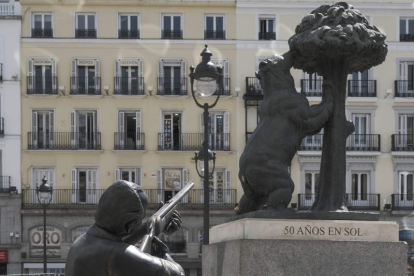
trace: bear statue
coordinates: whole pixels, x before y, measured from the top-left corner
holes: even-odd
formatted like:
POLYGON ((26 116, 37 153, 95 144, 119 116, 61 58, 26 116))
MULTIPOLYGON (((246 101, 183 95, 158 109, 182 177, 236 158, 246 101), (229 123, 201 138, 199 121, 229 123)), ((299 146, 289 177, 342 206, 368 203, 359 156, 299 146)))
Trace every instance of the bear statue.
MULTIPOLYGON (((262 209, 286 210, 291 200, 294 189, 294 184, 290 176, 288 169, 295 154, 303 139, 308 135, 313 135, 319 133, 333 111, 333 102, 328 93, 322 93, 322 100, 319 104, 310 106, 306 96, 297 92, 294 84, 294 80, 290 72, 293 58, 292 53, 289 51, 281 56, 276 55, 260 63, 255 76, 260 80, 264 95, 263 100, 258 110, 260 120, 255 130, 248 141, 239 162, 239 178, 241 182, 244 194, 235 210, 237 215, 262 209)), ((323 82, 323 91, 329 88, 332 84, 328 81, 323 82)))

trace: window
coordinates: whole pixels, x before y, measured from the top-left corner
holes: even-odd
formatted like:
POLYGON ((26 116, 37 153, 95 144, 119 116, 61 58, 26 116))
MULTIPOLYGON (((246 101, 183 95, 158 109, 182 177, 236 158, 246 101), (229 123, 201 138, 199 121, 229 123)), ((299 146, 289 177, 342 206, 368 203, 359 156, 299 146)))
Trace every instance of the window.
MULTIPOLYGON (((43 177, 44 177, 48 180, 48 184, 54 187, 55 187, 55 168, 51 167, 47 167, 41 168, 36 167, 32 169, 33 176, 32 174, 32 189, 36 189, 36 187, 40 187, 41 186, 43 177)), ((32 199, 37 201, 37 198, 32 199)))
MULTIPOLYGON (((232 199, 231 189, 231 175, 229 170, 225 169, 216 168, 213 174, 212 178, 209 179, 209 191, 210 204, 220 204, 231 203, 232 199)), ((204 179, 200 179, 200 202, 204 204, 204 179)))
POLYGON ((221 89, 220 84, 220 79, 217 80, 218 87, 214 95, 218 95, 219 94, 229 96, 230 94, 230 80, 229 67, 229 63, 228 59, 226 59, 212 58, 211 61, 217 66, 218 66, 222 67, 223 71, 223 86, 221 89))
POLYGON ((351 147, 366 147, 373 143, 373 138, 371 135, 371 125, 370 127, 371 120, 370 118, 371 114, 364 114, 353 113, 352 116, 352 120, 354 124, 355 128, 354 132, 348 139, 351 147))
POLYGON ((142 186, 141 181, 141 168, 127 168, 121 167, 116 170, 116 181, 122 180, 134 183, 139 185, 142 186))
POLYGON ((115 63, 115 94, 126 95, 143 95, 144 93, 143 67, 141 59, 128 59, 118 58, 115 63))
POLYGON ((116 133, 116 149, 120 150, 124 149, 129 150, 144 150, 144 141, 143 135, 141 132, 141 111, 118 111, 118 133, 116 133))
POLYGON ((414 61, 401 61, 399 64, 399 79, 396 83, 396 96, 408 96, 412 97, 414 94, 414 61))
POLYGON ((401 18, 400 21, 400 41, 403 42, 407 42, 414 41, 414 18, 401 18))
POLYGON ((29 58, 28 63, 27 91, 28 94, 57 94, 57 75, 56 60, 49 58, 29 58))
POLYGON ((162 31, 161 38, 164 39, 182 39, 183 37, 182 22, 182 15, 178 14, 163 14, 162 17, 162 31))
POLYGON ((99 176, 97 168, 76 168, 72 170, 72 203, 85 204, 87 203, 92 204, 98 204, 100 195, 98 188, 99 184, 99 176))
POLYGON ((306 200, 311 200, 313 205, 313 202, 318 193, 319 187, 319 172, 306 172, 305 175, 305 196, 306 200))
MULTIPOLYGON (((369 173, 361 172, 357 172, 359 173, 352 173, 351 193, 350 200, 348 197, 348 200, 357 201, 365 201, 368 199, 369 189, 369 173)), ((354 205, 351 203, 349 203, 349 205, 354 205)))
POLYGON ((184 60, 180 59, 162 59, 159 63, 158 93, 160 95, 187 95, 187 86, 186 65, 184 60))
POLYGON ((185 138, 182 132, 183 125, 182 118, 182 112, 174 111, 176 112, 163 112, 162 117, 163 117, 162 128, 162 133, 160 134, 159 149, 162 150, 183 150, 185 145, 185 138))
POLYGON ((100 133, 97 132, 97 112, 88 110, 79 110, 71 112, 71 144, 72 148, 76 149, 95 150, 100 150, 100 133))
MULTIPOLYGON (((188 181, 188 170, 184 168, 162 168, 157 171, 158 195, 158 202, 161 201, 165 202, 172 198, 179 191, 180 191, 183 186, 187 185, 188 181)), ((180 201, 183 203, 188 203, 188 194, 180 201)))
POLYGON ((301 150, 322 150, 323 136, 323 128, 320 132, 314 135, 310 135, 306 136, 302 142, 301 146, 301 150))
POLYGON ((70 93, 76 95, 97 95, 101 94, 100 87, 100 64, 98 59, 80 59, 74 58, 72 61, 71 91, 70 93))
POLYGON ((207 39, 226 39, 225 26, 225 16, 223 15, 213 15, 207 14, 209 15, 205 15, 205 33, 204 38, 207 39))
POLYGON ((322 89, 323 77, 318 75, 317 73, 307 74, 309 73, 304 73, 304 79, 301 80, 301 86, 302 94, 304 94, 307 96, 321 96, 322 94, 322 89))
POLYGON ((96 15, 93 13, 78 13, 80 14, 76 14, 76 23, 75 34, 75 38, 96 38, 97 36, 96 23, 96 15))
POLYGON ((55 142, 54 123, 54 110, 34 110, 32 113, 32 131, 30 135, 29 134, 30 139, 29 144, 29 149, 54 149, 55 142))
POLYGON ((139 15, 137 14, 120 14, 119 17, 119 23, 118 38, 123 39, 139 39, 140 37, 139 24, 139 15))
POLYGON ((275 20, 276 21, 274 16, 260 16, 259 23, 259 40, 276 40, 275 24, 275 20))
POLYGON ((398 134, 396 138, 393 139, 395 139, 394 144, 396 147, 403 148, 407 150, 413 150, 414 148, 414 114, 399 114, 398 117, 398 134))
POLYGON ((349 83, 349 96, 376 96, 376 92, 375 81, 371 80, 369 80, 369 70, 366 70, 362 72, 354 72, 351 76, 349 83))
POLYGON ((32 13, 32 37, 35 38, 53 38, 52 16, 52 13, 32 13))
MULTIPOLYGON (((209 127, 209 149, 214 150, 230 150, 230 140, 229 125, 230 119, 229 121, 230 113, 228 112, 220 112, 214 111, 209 114, 210 119, 208 129, 209 127)), ((201 140, 204 141, 204 115, 205 114, 201 113, 201 140)))

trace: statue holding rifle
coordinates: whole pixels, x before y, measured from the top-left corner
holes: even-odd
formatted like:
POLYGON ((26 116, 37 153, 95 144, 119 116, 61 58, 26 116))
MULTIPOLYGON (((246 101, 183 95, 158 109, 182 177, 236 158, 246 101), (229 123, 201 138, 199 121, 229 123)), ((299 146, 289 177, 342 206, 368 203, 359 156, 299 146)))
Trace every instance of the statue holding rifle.
POLYGON ((159 276, 163 275, 184 276, 184 269, 170 257, 168 247, 157 236, 162 233, 171 235, 181 227, 181 218, 176 209, 178 202, 195 185, 191 182, 175 196, 161 207, 146 223, 142 224, 148 203, 147 197, 143 189, 136 184, 124 181, 118 181, 110 186, 103 194, 99 202, 95 217, 95 222, 84 235, 80 236, 70 248, 65 268, 67 276, 159 276), (133 245, 142 240, 140 249, 133 245))

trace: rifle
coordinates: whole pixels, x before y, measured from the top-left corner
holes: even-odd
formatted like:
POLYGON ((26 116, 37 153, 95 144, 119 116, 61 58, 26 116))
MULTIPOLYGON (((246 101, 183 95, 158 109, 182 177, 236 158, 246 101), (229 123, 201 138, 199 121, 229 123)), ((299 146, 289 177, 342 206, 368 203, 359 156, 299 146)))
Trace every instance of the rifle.
POLYGON ((149 219, 147 223, 147 233, 142 240, 140 247, 141 251, 152 255, 152 244, 154 236, 160 235, 162 231, 165 227, 170 221, 174 212, 176 209, 180 200, 194 187, 194 183, 189 182, 185 187, 180 190, 177 194, 168 201, 153 215, 149 219))

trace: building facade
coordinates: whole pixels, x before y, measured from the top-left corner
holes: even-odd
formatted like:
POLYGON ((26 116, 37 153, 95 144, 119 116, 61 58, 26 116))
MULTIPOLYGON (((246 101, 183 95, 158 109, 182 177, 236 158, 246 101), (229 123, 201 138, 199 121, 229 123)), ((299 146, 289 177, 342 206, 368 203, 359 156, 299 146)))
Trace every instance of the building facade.
MULTIPOLYGON (((91 1, 69 0, 51 3, 45 0, 22 0, 21 57, 21 104, 22 160, 21 164, 22 230, 21 268, 24 273, 41 272, 42 216, 35 194, 35 189, 45 175, 54 188, 54 196, 47 217, 49 272, 63 275, 65 259, 71 243, 93 223, 93 214, 102 192, 116 180, 121 179, 138 183, 147 191, 152 209, 161 200, 167 200, 189 181, 195 182, 196 186, 182 203, 180 209, 183 216, 183 229, 172 237, 165 237, 177 260, 184 266, 188 276, 201 275, 201 255, 203 190, 193 159, 194 152, 200 149, 203 135, 202 110, 196 106, 191 96, 188 67, 199 63, 204 44, 208 44, 215 63, 223 67, 224 85, 217 88, 222 97, 210 116, 210 148, 217 152, 216 169, 210 184, 211 225, 222 223, 233 214, 233 209, 243 193, 238 178, 238 160, 250 135, 258 123, 257 109, 263 97, 260 84, 253 76, 261 61, 275 54, 282 54, 288 50, 287 41, 302 18, 323 2, 257 2, 228 0, 211 2, 205 1, 141 2, 131 0, 113 1, 91 1)), ((369 21, 387 35, 389 48, 387 60, 381 65, 366 72, 350 75, 348 84, 347 117, 356 124, 356 132, 347 140, 347 188, 349 209, 380 211, 384 220, 398 220, 402 230, 410 231, 414 227, 409 215, 414 208, 413 188, 414 150, 411 144, 414 107, 413 99, 414 33, 411 4, 407 1, 389 3, 367 2, 355 3, 356 8, 366 14, 369 21)), ((291 172, 295 187, 292 203, 300 211, 310 207, 317 193, 322 140, 320 134, 305 139, 291 165, 291 172)), ((319 103, 323 78, 292 69, 298 93, 306 95, 311 104, 319 103)), ((214 97, 205 100, 212 104, 214 97)))

